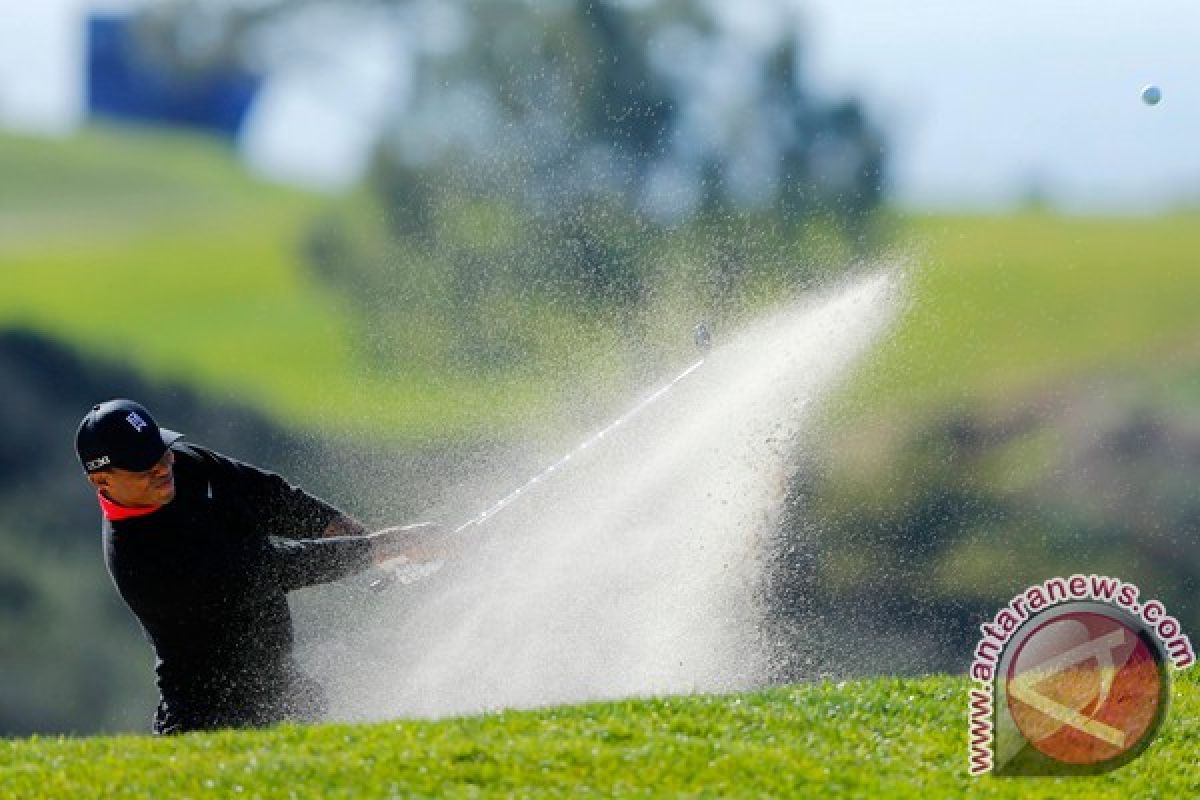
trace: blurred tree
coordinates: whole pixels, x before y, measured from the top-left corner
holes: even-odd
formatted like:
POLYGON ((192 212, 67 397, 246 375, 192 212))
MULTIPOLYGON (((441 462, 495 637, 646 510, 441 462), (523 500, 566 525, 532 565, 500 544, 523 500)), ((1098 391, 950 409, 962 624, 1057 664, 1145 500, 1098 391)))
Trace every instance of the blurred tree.
POLYGON ((1088 376, 1080 372, 1041 389, 1039 400, 958 408, 896 426, 885 440, 866 420, 854 419, 859 432, 832 437, 828 452, 812 461, 826 466, 801 472, 789 487, 788 513, 768 579, 768 602, 795 658, 780 665, 780 681, 808 677, 821 670, 848 671, 840 651, 821 653, 807 637, 811 628, 849 631, 840 646, 855 648, 886 635, 896 647, 868 655, 849 671, 960 670, 985 623, 1022 588, 1056 576, 1099 574, 1122 578, 1163 602, 1187 630, 1200 625, 1200 547, 1192 534, 1200 517, 1200 504, 1191 475, 1200 463, 1200 413, 1166 396, 1152 396, 1137 379, 1112 373, 1088 376))
POLYGON ((312 0, 228 0, 215 4, 170 2, 151 7, 143 29, 162 57, 195 64, 223 58, 271 74, 271 60, 295 59, 296 44, 325 38, 330 13, 393 27, 411 65, 411 80, 384 118, 369 181, 385 209, 386 237, 399 246, 389 252, 334 215, 315 226, 308 251, 320 274, 366 311, 374 354, 387 357, 397 342, 382 333, 439 292, 459 321, 441 340, 458 342, 470 361, 512 363, 530 354, 513 314, 485 330, 475 321, 500 314, 497 293, 519 292, 512 305, 536 307, 538 300, 628 311, 643 303, 662 270, 647 256, 682 228, 705 245, 695 257, 711 266, 700 303, 717 309, 782 262, 792 271, 793 285, 812 271, 812 261, 790 250, 764 258, 754 230, 791 242, 813 236, 814 221, 856 245, 865 246, 866 222, 882 200, 885 161, 882 137, 855 99, 823 100, 809 85, 801 66, 800 26, 791 2, 776 0, 739 4, 678 0, 312 0), (504 219, 499 239, 493 222, 504 219))
POLYGON ((739 4, 677 0, 287 0, 230 0, 201 4, 166 0, 145 11, 142 29, 148 46, 166 63, 195 68, 223 61, 261 70, 296 55, 270 43, 275 36, 295 42, 323 33, 318 27, 331 9, 404 31, 413 69, 410 92, 397 98, 381 148, 380 168, 395 172, 386 183, 413 213, 403 222, 420 224, 429 207, 422 197, 437 178, 451 178, 456 189, 520 198, 543 210, 558 210, 594 194, 613 194, 659 218, 677 222, 701 208, 739 209, 772 207, 789 215, 817 211, 848 218, 868 213, 880 203, 884 173, 882 137, 853 98, 823 101, 808 87, 801 68, 800 26, 792 3, 776 0, 739 4))

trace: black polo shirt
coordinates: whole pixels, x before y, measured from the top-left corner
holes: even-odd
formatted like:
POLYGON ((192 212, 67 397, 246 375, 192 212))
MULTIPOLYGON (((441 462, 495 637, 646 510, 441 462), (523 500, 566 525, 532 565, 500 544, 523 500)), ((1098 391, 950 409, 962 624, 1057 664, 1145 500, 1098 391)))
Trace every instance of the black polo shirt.
POLYGON ((196 445, 173 444, 176 494, 173 501, 150 514, 103 522, 105 563, 122 598, 139 620, 155 650, 157 682, 163 700, 158 713, 170 717, 169 729, 194 729, 271 723, 290 715, 300 678, 292 658, 293 628, 285 593, 296 588, 336 580, 370 566, 369 541, 354 537, 317 538, 339 511, 275 475, 196 445))

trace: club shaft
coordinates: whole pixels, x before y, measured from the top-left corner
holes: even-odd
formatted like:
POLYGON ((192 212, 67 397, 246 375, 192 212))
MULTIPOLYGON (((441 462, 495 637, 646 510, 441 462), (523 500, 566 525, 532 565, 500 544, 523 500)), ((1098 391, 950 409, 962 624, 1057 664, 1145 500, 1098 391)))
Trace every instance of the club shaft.
MULTIPOLYGON (((518 500, 539 484, 546 480, 584 452, 592 447, 657 401, 704 364, 705 359, 701 358, 690 365, 674 378, 641 400, 634 406, 607 425, 591 434, 570 451, 478 514, 467 520, 451 531, 451 535, 459 535, 470 528, 481 525, 518 500)), ((394 570, 370 583, 371 588, 379 592, 394 583, 395 575, 394 570)))
POLYGON ((585 451, 599 443, 603 439, 662 397, 676 385, 695 371, 704 363, 704 359, 699 359, 672 380, 641 400, 633 407, 601 429, 591 434, 570 451, 535 475, 523 484, 480 513, 466 521, 453 530, 451 534, 458 534, 473 526, 480 525, 513 503, 531 489, 555 473, 585 451))

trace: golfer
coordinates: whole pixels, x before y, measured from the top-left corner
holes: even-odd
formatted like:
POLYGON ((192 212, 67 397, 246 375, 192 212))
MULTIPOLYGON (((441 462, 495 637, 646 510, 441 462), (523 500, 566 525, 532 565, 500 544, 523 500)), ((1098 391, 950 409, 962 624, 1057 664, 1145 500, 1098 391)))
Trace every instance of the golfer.
POLYGON ((78 456, 101 504, 104 559, 118 592, 140 622, 155 651, 159 702, 152 728, 158 734, 317 719, 325 708, 322 687, 300 672, 293 656, 293 628, 286 595, 290 590, 337 580, 401 555, 416 562, 440 557, 439 530, 430 526, 393 527, 371 534, 358 522, 279 476, 197 445, 180 442, 182 434, 160 428, 146 408, 128 399, 114 399, 95 406, 83 417, 75 439, 78 456))

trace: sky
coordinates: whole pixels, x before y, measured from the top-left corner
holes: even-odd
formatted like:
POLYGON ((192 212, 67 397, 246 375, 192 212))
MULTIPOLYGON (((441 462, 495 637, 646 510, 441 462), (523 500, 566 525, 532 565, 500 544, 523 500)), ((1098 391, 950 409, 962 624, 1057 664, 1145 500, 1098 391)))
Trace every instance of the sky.
POLYGON ((82 88, 77 77, 81 68, 82 31, 76 23, 78 0, 44 0, 44 4, 25 3, 18 0, 0 0, 0 125, 35 133, 61 134, 76 124, 82 99, 82 88))
MULTIPOLYGON (((805 68, 820 93, 832 99, 850 93, 861 96, 889 136, 891 196, 914 208, 984 208, 1008 206, 1036 194, 1063 207, 1085 211, 1153 211, 1200 199, 1200 5, 1193 0, 1091 0, 1009 0, 984 4, 976 0, 798 0, 806 42, 805 68), (1148 82, 1161 86, 1164 100, 1153 108, 1140 103, 1139 91, 1148 82)), ((326 75, 298 69, 271 84, 251 121, 244 149, 250 163, 262 172, 313 185, 337 186, 358 174, 383 95, 397 90, 405 63, 376 32, 336 52, 326 75)), ((84 7, 121 8, 133 0, 42 0, 38 3, 0 1, 0 125, 28 132, 62 136, 78 125, 81 109, 81 14, 84 7)))
POLYGON ((944 207, 1019 201, 1037 183, 1053 199, 1078 208, 1156 208, 1200 197, 1200 5, 1193 0, 1090 0, 1012 0, 984 3, 973 0, 805 0, 811 75, 830 93, 851 91, 864 96, 893 137, 894 189, 908 205, 944 207), (1140 102, 1140 88, 1150 82, 1162 87, 1162 103, 1151 109, 1140 102))

